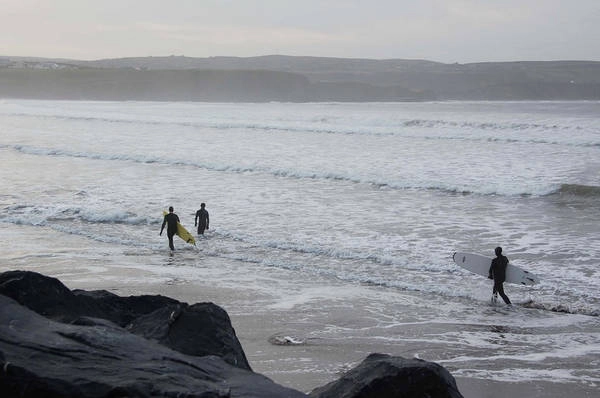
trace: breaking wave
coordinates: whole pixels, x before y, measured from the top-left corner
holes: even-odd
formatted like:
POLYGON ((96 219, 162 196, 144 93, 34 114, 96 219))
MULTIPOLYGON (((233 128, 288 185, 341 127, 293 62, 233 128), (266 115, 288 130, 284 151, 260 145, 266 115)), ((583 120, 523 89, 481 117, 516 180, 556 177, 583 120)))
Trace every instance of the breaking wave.
POLYGON ((518 190, 518 188, 507 189, 500 191, 492 187, 471 187, 451 183, 429 183, 425 181, 399 181, 393 180, 365 178, 361 176, 336 172, 301 170, 286 168, 275 168, 257 165, 248 166, 225 164, 221 164, 214 162, 199 162, 187 160, 176 160, 158 156, 144 155, 110 154, 95 153, 36 147, 27 145, 0 145, 0 148, 8 148, 26 154, 40 156, 51 156, 77 158, 84 158, 96 160, 133 162, 143 164, 152 164, 193 167, 211 171, 237 173, 254 173, 267 174, 277 177, 299 179, 338 181, 360 184, 368 184, 377 189, 420 190, 426 190, 443 192, 453 195, 470 195, 537 196, 543 196, 556 193, 569 193, 580 192, 587 195, 594 194, 599 188, 574 185, 563 185, 564 188, 556 189, 554 185, 518 190))
POLYGON ((41 226, 63 221, 96 224, 109 224, 130 225, 134 226, 159 224, 161 222, 160 217, 149 217, 141 216, 129 211, 99 210, 95 211, 91 211, 82 207, 54 206, 13 205, 15 206, 8 206, 0 217, 0 221, 26 225, 41 226))
MULTIPOLYGON (((202 249, 204 255, 310 274, 388 289, 396 289, 446 297, 455 297, 471 300, 480 300, 464 289, 453 289, 452 286, 463 283, 464 275, 450 268, 443 261, 435 262, 409 261, 404 258, 377 251, 371 251, 251 236, 238 231, 212 230, 211 235, 211 244, 202 249), (442 275, 447 284, 419 283, 415 281, 439 280, 442 275), (400 270, 403 277, 397 278, 400 270)), ((127 211, 109 211, 102 209, 95 210, 74 206, 12 205, 7 207, 0 214, 0 222, 12 224, 47 227, 63 233, 77 235, 99 242, 160 250, 164 244, 153 241, 144 242, 131 237, 132 231, 140 235, 157 228, 161 221, 160 216, 150 217, 127 211)), ((556 303, 553 295, 544 294, 542 298, 525 302, 517 305, 527 308, 560 313, 575 314, 597 317, 600 311, 592 299, 584 298, 566 304, 556 303)), ((183 250, 191 250, 196 248, 185 246, 183 250)))
POLYGON ((297 121, 291 120, 257 121, 247 120, 186 121, 148 117, 140 118, 124 116, 120 117, 92 115, 47 114, 16 112, 6 115, 14 117, 30 117, 50 119, 106 123, 111 124, 158 126, 169 126, 200 129, 261 131, 270 132, 283 132, 297 134, 326 134, 380 136, 398 136, 406 138, 437 140, 456 140, 470 142, 480 142, 484 141, 509 143, 516 142, 584 147, 600 147, 600 142, 597 138, 599 131, 594 130, 595 134, 587 138, 580 136, 582 132, 590 131, 589 127, 575 125, 511 122, 459 121, 439 119, 416 119, 396 120, 367 124, 360 128, 344 123, 340 125, 329 125, 326 118, 320 121, 308 120, 297 121), (517 133, 506 137, 501 135, 477 134, 467 132, 480 132, 517 133), (535 132, 541 134, 536 138, 529 137, 523 132, 535 132), (557 139, 557 135, 547 135, 548 132, 556 133, 567 132, 557 139), (430 130, 440 133, 431 134, 430 130))

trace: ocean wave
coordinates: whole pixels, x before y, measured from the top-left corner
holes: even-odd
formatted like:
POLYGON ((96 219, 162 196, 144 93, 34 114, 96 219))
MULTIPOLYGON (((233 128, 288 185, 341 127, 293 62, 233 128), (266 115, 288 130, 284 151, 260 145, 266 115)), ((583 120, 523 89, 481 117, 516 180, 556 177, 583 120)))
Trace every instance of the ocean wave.
POLYGON ((198 162, 183 160, 178 160, 155 156, 141 156, 121 154, 108 154, 72 151, 68 150, 36 147, 27 145, 5 145, 4 148, 10 148, 21 153, 40 156, 52 156, 78 158, 84 158, 96 160, 134 162, 134 163, 192 167, 211 171, 237 173, 245 174, 250 173, 268 174, 276 177, 313 180, 326 180, 338 182, 345 182, 370 185, 377 189, 416 190, 422 190, 437 191, 453 195, 481 195, 488 196, 492 195, 513 196, 544 196, 555 192, 554 184, 536 189, 521 190, 515 189, 501 191, 490 187, 468 187, 455 185, 451 183, 443 184, 433 184, 417 181, 396 181, 364 178, 349 174, 324 171, 317 172, 284 168, 274 168, 255 165, 249 166, 222 164, 211 162, 198 162))
MULTIPOLYGON (((106 234, 98 232, 106 229, 96 227, 104 225, 116 225, 134 227, 144 227, 153 228, 162 222, 162 218, 139 215, 133 212, 101 209, 92 210, 76 206, 14 205, 5 207, 0 214, 0 222, 21 225, 48 227, 64 232, 72 233, 103 242, 118 243, 122 240, 128 244, 132 240, 115 236, 107 238, 106 234)), ((333 260, 343 260, 358 264, 362 267, 377 266, 385 266, 400 267, 405 270, 415 270, 429 272, 440 272, 439 267, 409 264, 401 259, 389 255, 371 252, 353 250, 348 248, 338 248, 270 238, 258 238, 239 232, 220 229, 211 231, 212 237, 223 244, 230 244, 235 241, 235 246, 243 246, 244 255, 240 256, 236 255, 233 259, 240 261, 266 264, 264 258, 264 253, 268 252, 276 256, 286 252, 292 254, 291 258, 297 258, 301 260, 320 258, 319 262, 327 263, 333 260)), ((284 264, 276 261, 271 265, 279 267, 295 269, 301 267, 288 262, 284 264)), ((291 257, 285 253, 284 257, 291 257)))
MULTIPOLYGON (((144 118, 118 117, 108 117, 93 115, 68 115, 64 114, 13 112, 5 115, 13 117, 29 117, 81 121, 94 121, 110 123, 157 125, 172 125, 190 127, 207 127, 219 129, 236 129, 241 128, 263 130, 284 130, 300 132, 356 134, 369 134, 373 132, 351 128, 338 128, 310 127, 311 124, 328 122, 328 118, 322 118, 303 121, 303 127, 296 127, 286 123, 286 120, 268 123, 262 123, 249 121, 237 122, 229 120, 218 122, 183 121, 164 119, 153 119, 144 114, 144 118)), ((584 130, 584 127, 576 125, 566 125, 535 123, 464 121, 458 121, 438 119, 409 119, 405 120, 396 120, 370 127, 383 128, 412 127, 430 128, 443 127, 470 128, 468 129, 510 131, 530 130, 534 129, 543 131, 556 130, 584 130)), ((297 120, 290 120, 287 122, 297 124, 297 120)), ((395 134, 391 132, 386 134, 395 134)))
MULTIPOLYGON (((10 146, 4 146, 25 154, 44 156, 55 156, 77 158, 86 158, 95 160, 118 161, 125 161, 144 164, 161 164, 173 166, 188 166, 200 168, 213 171, 227 171, 244 173, 249 172, 262 172, 269 169, 264 168, 227 165, 220 165, 212 163, 202 163, 180 160, 175 160, 154 156, 136 156, 121 154, 106 154, 89 152, 73 151, 60 149, 44 148, 25 145, 14 145, 10 146)), ((277 171, 272 173, 277 175, 277 171)))
POLYGON ((43 226, 48 226, 60 222, 74 222, 92 224, 114 224, 138 226, 143 225, 153 225, 160 224, 161 220, 160 217, 149 217, 141 216, 129 211, 119 211, 100 209, 93 211, 80 207, 58 206, 20 205, 13 205, 5 208, 4 212, 0 213, 0 221, 22 225, 43 226))
MULTIPOLYGON (((406 262, 399 259, 391 260, 392 264, 402 264, 402 278, 392 278, 384 272, 380 273, 374 268, 365 267, 350 267, 346 266, 341 268, 316 266, 312 265, 315 261, 291 261, 287 259, 283 261, 270 258, 266 258, 262 255, 254 255, 249 251, 237 253, 223 253, 212 250, 209 255, 222 257, 243 263, 258 264, 263 266, 320 276, 348 282, 386 289, 396 289, 407 292, 414 292, 433 296, 467 300, 480 302, 481 298, 468 289, 457 288, 458 285, 463 286, 464 278, 460 275, 449 272, 446 265, 435 266, 413 265, 409 266, 406 262), (435 283, 434 281, 439 281, 441 272, 448 274, 444 277, 446 284, 435 283), (428 279, 434 283, 416 283, 415 281, 426 281, 428 279)), ((513 303, 517 306, 539 310, 596 317, 600 315, 600 310, 589 303, 569 304, 555 304, 547 302, 529 300, 523 303, 513 303)), ((317 251, 325 255, 336 256, 335 251, 317 251)), ((357 258, 370 257, 358 254, 357 258)), ((328 261, 319 261, 318 264, 326 264, 328 261)), ((376 257, 371 257, 371 261, 377 262, 376 257)), ((348 259, 348 255, 344 255, 343 259, 348 259)), ((490 300, 486 298, 485 303, 490 300)))
MULTIPOLYGON (((310 120, 246 121, 225 120, 217 121, 185 121, 165 119, 153 119, 144 114, 144 118, 118 117, 109 117, 94 115, 76 115, 23 113, 8 113, 7 115, 17 117, 30 117, 115 124, 129 124, 167 127, 171 126, 201 129, 228 130, 243 130, 300 134, 362 135, 369 136, 397 136, 410 139, 443 140, 455 140, 469 142, 497 142, 560 145, 580 147, 600 147, 600 143, 597 139, 598 134, 594 134, 591 138, 574 138, 580 136, 579 132, 591 130, 586 126, 534 123, 467 121, 458 121, 439 119, 420 119, 392 120, 383 123, 367 124, 358 123, 361 127, 357 128, 355 121, 349 120, 338 125, 327 125, 327 119, 310 120), (541 138, 529 138, 521 133, 531 131, 540 133, 557 132, 572 132, 561 136, 561 139, 541 138), (463 134, 468 131, 488 132, 512 132, 520 134, 508 137, 502 136, 477 135, 463 134), (450 132, 449 134, 439 134, 439 131, 450 132), (434 130, 437 134, 427 133, 434 130)), ((600 133, 597 129, 593 128, 596 133, 600 133)))
MULTIPOLYGON (((307 254, 313 257, 325 257, 330 259, 347 260, 353 260, 359 262, 367 262, 372 264, 387 265, 400 265, 407 268, 414 268, 405 262, 391 256, 368 252, 364 252, 347 249, 334 248, 320 245, 314 245, 292 242, 284 240, 266 239, 258 239, 247 235, 225 230, 212 231, 217 236, 238 242, 242 242, 253 246, 262 248, 273 251, 282 251, 291 252, 303 255, 307 254)), ((414 269, 423 270, 423 267, 418 267, 414 269)))
MULTIPOLYGON (((263 266, 337 279, 343 281, 388 289, 396 289, 409 292, 416 292, 428 295, 454 298, 472 301, 482 301, 479 293, 456 286, 464 286, 464 271, 453 268, 443 261, 437 262, 410 261, 405 258, 377 253, 274 240, 262 240, 236 233, 220 231, 212 231, 218 239, 240 242, 244 246, 239 250, 222 252, 214 249, 210 250, 211 255, 226 258, 244 263, 259 264, 263 266), (442 278, 446 281, 443 285, 436 282, 442 278), (283 255, 276 252, 288 252, 283 255)), ((593 299, 576 296, 567 304, 554 303, 555 296, 541 294, 539 299, 514 304, 521 307, 547 311, 596 317, 600 315, 600 310, 593 299)), ((485 303, 489 300, 486 296, 485 303)))
MULTIPOLYGON (((122 225, 138 227, 143 226, 153 227, 163 222, 161 217, 150 217, 141 215, 128 211, 114 211, 100 208, 93 210, 78 206, 54 206, 21 204, 8 206, 0 213, 0 222, 12 223, 17 225, 44 226, 58 228, 62 231, 69 231, 72 225, 77 225, 76 231, 83 231, 86 225, 92 226, 105 224, 122 225)), ((422 267, 409 265, 405 262, 391 256, 382 254, 294 242, 269 238, 257 238, 235 231, 217 230, 210 233, 215 238, 224 242, 236 242, 236 245, 245 245, 247 253, 282 252, 295 253, 300 258, 314 258, 321 257, 329 259, 348 260, 363 263, 401 266, 407 269, 429 270, 422 267)), ((235 258, 239 260, 254 262, 262 262, 260 258, 250 261, 250 257, 235 258)), ((94 235, 86 232, 85 236, 94 239, 94 235)), ((439 271, 431 267, 430 271, 439 271)), ((100 240, 105 241, 104 237, 100 240)))
MULTIPOLYGON (((416 261, 388 254, 282 240, 257 238, 242 233, 217 229, 211 231, 208 244, 201 247, 203 255, 309 274, 360 284, 383 288, 422 293, 427 295, 479 301, 480 297, 466 289, 459 289, 455 287, 464 284, 464 274, 451 268, 444 262, 416 261), (442 284, 434 282, 440 280, 442 275, 446 282, 442 284)), ((0 222, 49 228, 62 233, 80 236, 96 242, 156 250, 164 250, 163 240, 142 241, 131 236, 132 231, 143 234, 161 222, 160 217, 144 217, 128 211, 110 213, 103 210, 92 211, 77 207, 57 207, 29 205, 13 205, 5 208, 0 215, 0 222), (105 224, 126 225, 125 229, 105 228, 105 224)), ((585 299, 562 304, 550 301, 555 296, 550 296, 546 299, 540 298, 517 305, 528 308, 563 313, 600 317, 600 310, 585 299)), ((184 250, 196 250, 193 246, 185 245, 178 248, 184 250)))

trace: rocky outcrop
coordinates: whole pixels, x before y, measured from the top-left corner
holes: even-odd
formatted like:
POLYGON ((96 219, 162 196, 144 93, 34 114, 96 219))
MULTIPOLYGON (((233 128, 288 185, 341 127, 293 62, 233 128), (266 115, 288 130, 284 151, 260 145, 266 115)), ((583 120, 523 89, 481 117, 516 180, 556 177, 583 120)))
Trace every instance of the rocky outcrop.
POLYGON ((309 395, 313 398, 409 398, 416 397, 439 398, 463 398, 458 389, 455 380, 447 370, 438 364, 417 359, 408 359, 381 354, 372 354, 359 365, 345 374, 338 380, 316 389, 309 395))
MULTIPOLYGON (((120 297, 106 291, 69 290, 59 280, 31 272, 11 271, 0 274, 0 397, 203 397, 285 398, 307 397, 302 393, 276 384, 264 376, 252 372, 226 312, 213 303, 186 304, 164 296, 150 296, 120 297)), ((454 379, 442 366, 424 361, 374 354, 339 380, 312 392, 313 398, 378 398, 395 397, 460 398, 454 379)))
POLYGON ((110 321, 132 333, 154 341, 185 354, 197 356, 216 355, 235 366, 250 370, 250 366, 229 319, 228 315, 223 309, 212 303, 204 303, 189 305, 167 297, 146 295, 141 296, 121 297, 106 291, 96 291, 70 290, 58 280, 34 272, 10 271, 0 274, 0 294, 10 297, 30 309, 51 319, 65 323, 73 323, 84 324, 88 322, 80 318, 98 318, 110 321))
POLYGON ((302 393, 277 385, 267 378, 248 370, 233 366, 216 356, 205 356, 199 357, 183 354, 160 344, 131 333, 109 321, 85 317, 85 325, 56 322, 37 314, 5 296, 0 295, 0 390, 5 397, 186 397, 282 397, 293 398, 306 397, 302 393))

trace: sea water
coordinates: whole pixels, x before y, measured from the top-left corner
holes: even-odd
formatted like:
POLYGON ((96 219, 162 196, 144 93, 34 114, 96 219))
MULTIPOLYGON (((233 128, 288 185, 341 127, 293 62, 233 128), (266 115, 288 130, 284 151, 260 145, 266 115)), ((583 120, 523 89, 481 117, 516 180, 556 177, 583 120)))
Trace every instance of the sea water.
MULTIPOLYGON (((348 339, 385 339, 392 347, 408 343, 444 346, 444 351, 426 350, 420 354, 449 368, 454 375, 504 381, 536 380, 580 384, 592 388, 600 382, 600 102, 488 102, 245 104, 163 102, 32 101, 0 99, 0 223, 3 246, 0 258, 0 271, 43 263, 87 270, 90 278, 110 260, 123 266, 169 273, 181 280, 200 277, 231 289, 267 276, 269 293, 280 297, 279 308, 363 288, 361 299, 377 326, 366 337, 359 327, 343 331, 348 339), (511 262, 539 276, 542 283, 531 287, 505 285, 514 305, 512 309, 491 307, 491 282, 456 266, 452 261, 453 251, 467 251, 493 256, 495 246, 501 246, 511 262), (187 229, 193 230, 194 213, 204 201, 211 216, 210 229, 196 248, 176 240, 176 262, 169 252, 165 236, 159 238, 163 210, 172 205, 187 229), (389 316, 405 305, 411 309, 409 316, 389 316), (296 296, 290 278, 305 288, 296 296), (410 325, 420 325, 418 335, 410 335, 410 325), (221 264, 220 270, 206 264, 221 264)), ((319 338, 343 332, 322 328, 319 338)))

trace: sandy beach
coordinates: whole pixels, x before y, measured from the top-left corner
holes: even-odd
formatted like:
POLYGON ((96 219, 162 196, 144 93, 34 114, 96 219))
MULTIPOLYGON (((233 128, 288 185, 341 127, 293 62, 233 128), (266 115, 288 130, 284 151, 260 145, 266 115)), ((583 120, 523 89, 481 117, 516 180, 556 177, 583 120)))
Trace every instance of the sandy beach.
MULTIPOLYGON (((235 273, 236 264, 217 258, 204 257, 205 267, 191 272, 186 266, 165 268, 163 272, 157 272, 160 268, 143 266, 129 267, 119 266, 119 258, 110 256, 96 261, 84 259, 78 267, 61 263, 59 254, 48 256, 29 253, 22 257, 0 263, 0 272, 12 269, 30 270, 58 278, 71 289, 97 290, 104 289, 122 296, 150 294, 161 294, 187 303, 212 302, 224 308, 228 313, 248 359, 254 371, 265 375, 278 383, 307 393, 314 389, 338 378, 373 352, 425 359, 444 358, 446 346, 425 339, 429 334, 452 333, 469 325, 413 322, 412 311, 427 312, 428 308, 419 308, 418 300, 410 295, 382 291, 366 285, 350 286, 346 283, 324 280, 321 286, 305 282, 293 272, 274 268, 266 273, 258 267, 256 272, 235 273), (377 313, 386 312, 395 319, 394 327, 379 324, 379 320, 372 316, 374 298, 383 294, 379 301, 390 308, 376 308, 377 313), (268 293, 272 278, 289 282, 289 288, 285 297, 268 293)), ((518 396, 535 398, 592 397, 596 392, 594 388, 573 383, 553 383, 532 381, 527 383, 499 382, 476 378, 456 377, 460 392, 467 398, 495 398, 518 396)), ((164 262, 174 265, 191 252, 177 252, 171 256, 165 253, 164 262)), ((454 374, 453 366, 444 365, 454 374)))

